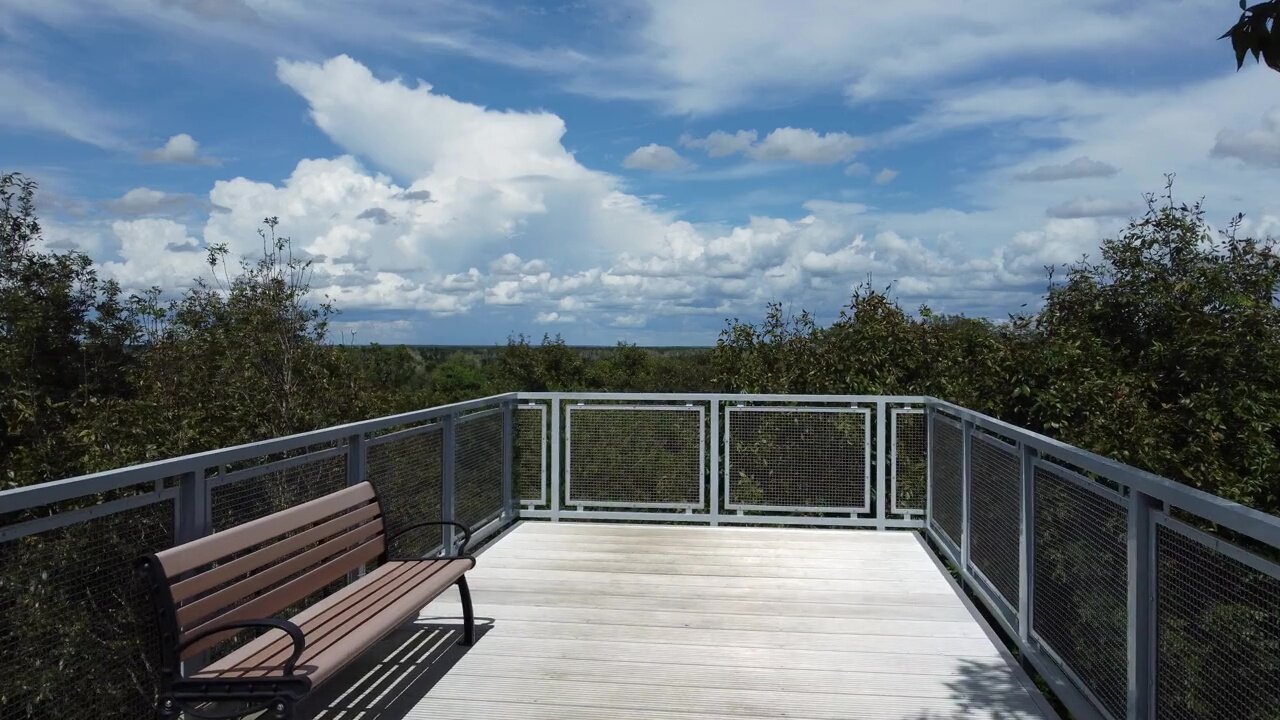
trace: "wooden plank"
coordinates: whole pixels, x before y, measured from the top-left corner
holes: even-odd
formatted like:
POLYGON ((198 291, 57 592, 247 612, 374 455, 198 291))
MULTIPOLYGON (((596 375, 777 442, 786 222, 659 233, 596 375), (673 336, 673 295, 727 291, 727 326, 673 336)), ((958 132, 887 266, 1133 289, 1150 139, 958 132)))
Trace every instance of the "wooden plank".
POLYGON ((994 696, 1005 702, 1016 702, 1022 691, 1010 670, 1000 661, 985 663, 975 668, 973 674, 983 673, 981 689, 962 687, 971 674, 955 674, 946 682, 921 682, 920 678, 910 673, 853 671, 843 664, 832 668, 799 670, 787 668, 755 667, 728 667, 689 662, 679 664, 638 662, 630 659, 595 659, 591 660, 544 658, 535 660, 517 656, 490 655, 481 662, 461 662, 452 673, 498 678, 518 678, 549 681, 570 678, 577 682, 641 684, 663 687, 714 688, 746 690, 765 688, 794 693, 807 693, 818 687, 827 693, 855 696, 872 695, 908 698, 954 698, 977 699, 994 696))
POLYGON ((907 643, 918 638, 939 639, 961 638, 976 639, 989 644, 984 632, 971 621, 942 621, 821 617, 769 616, 720 613, 714 604, 708 604, 699 612, 674 612, 666 610, 623 610, 592 607, 545 607, 514 605, 499 605, 490 603, 484 610, 506 621, 589 624, 595 626, 715 630, 754 631, 790 634, 792 644, 804 646, 815 640, 810 634, 819 634, 835 642, 851 643, 862 641, 865 636, 897 636, 907 643))
MULTIPOLYGON (((731 597, 709 598, 705 596, 692 598, 676 596, 659 588, 647 595, 593 594, 585 587, 579 592, 547 592, 515 585, 510 589, 490 589, 484 585, 472 588, 473 600, 477 606, 518 605, 529 607, 585 607, 624 610, 643 610, 660 609, 675 612, 703 612, 712 602, 718 613, 729 614, 761 615, 766 617, 845 618, 971 622, 972 618, 966 609, 952 604, 934 605, 903 605, 884 598, 882 602, 858 602, 856 597, 841 603, 769 601, 758 600, 750 593, 743 593, 744 600, 731 597)), ((458 601, 456 590, 451 589, 441 596, 444 602, 458 601)))
POLYGON ((823 691, 816 686, 805 692, 789 692, 772 689, 685 688, 621 683, 605 683, 517 678, 486 678, 451 672, 430 693, 430 698, 465 700, 477 698, 510 703, 594 706, 605 718, 614 709, 696 713, 700 716, 730 709, 739 717, 794 717, 798 708, 804 716, 826 720, 846 720, 850 718, 961 717, 1016 719, 1042 717, 1028 697, 1008 698, 983 693, 980 687, 969 693, 957 691, 954 696, 941 698, 865 696, 852 697, 823 691), (981 708, 978 712, 965 707, 966 699, 981 708))
POLYGON ((610 574, 659 574, 671 576, 695 575, 752 578, 783 578, 854 580, 908 583, 933 582, 939 579, 935 569, 869 568, 857 566, 791 566, 782 559, 771 565, 765 565, 727 561, 709 564, 695 563, 656 556, 649 562, 617 562, 609 561, 492 557, 486 556, 485 569, 512 568, 536 570, 566 570, 610 574))
POLYGON ((490 633, 468 652, 468 656, 505 655, 529 659, 558 658, 598 661, 619 660, 680 665, 738 668, 785 668, 798 671, 823 671, 837 668, 849 672, 886 673, 917 677, 941 676, 945 678, 967 674, 976 669, 985 672, 993 666, 1003 666, 999 658, 982 660, 945 655, 871 652, 858 648, 847 648, 834 651, 792 647, 746 647, 699 645, 671 645, 660 643, 626 642, 614 640, 569 640, 504 636, 490 633))
MULTIPOLYGON (((913 534, 866 531, 688 527, 577 523, 524 523, 485 552, 469 576, 478 617, 492 619, 492 626, 407 717, 515 717, 536 720, 734 720, 746 718, 806 719, 963 717, 1014 720, 1042 718, 1043 706, 972 615, 913 534)), ((451 589, 421 613, 419 623, 457 623, 457 593, 451 589)))
POLYGON ((678 575, 658 573, 598 573, 581 570, 542 570, 523 568, 487 568, 482 565, 476 571, 475 579, 491 578, 509 580, 548 581, 579 581, 598 582, 602 590, 618 582, 634 582, 691 587, 720 587, 753 588, 762 586, 799 591, 863 591, 900 592, 904 601, 916 594, 952 593, 942 577, 936 574, 930 581, 905 579, 887 580, 773 578, 747 577, 731 575, 678 575))

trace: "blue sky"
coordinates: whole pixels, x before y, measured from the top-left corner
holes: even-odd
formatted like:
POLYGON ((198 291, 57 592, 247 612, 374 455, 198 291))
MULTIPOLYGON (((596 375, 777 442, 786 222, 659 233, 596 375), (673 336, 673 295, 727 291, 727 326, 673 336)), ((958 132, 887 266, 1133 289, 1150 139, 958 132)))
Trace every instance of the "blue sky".
POLYGON ((727 318, 758 319, 769 300, 831 319, 861 280, 891 288, 903 305, 1000 318, 1043 295, 1044 268, 1092 253, 1173 172, 1181 198, 1206 197, 1213 221, 1244 211, 1250 231, 1265 236, 1280 229, 1280 75, 1252 65, 1236 74, 1228 45, 1215 39, 1236 17, 1226 1, 921 0, 917 3, 696 1, 497 3, 406 0, 354 3, 317 0, 10 0, 0 10, 0 167, 38 178, 49 247, 81 249, 128 288, 160 286, 177 293, 205 274, 202 247, 220 241, 247 258, 259 247, 255 228, 269 214, 315 262, 315 288, 343 310, 337 328, 362 342, 493 343, 513 333, 560 333, 573 343, 710 344, 727 318))

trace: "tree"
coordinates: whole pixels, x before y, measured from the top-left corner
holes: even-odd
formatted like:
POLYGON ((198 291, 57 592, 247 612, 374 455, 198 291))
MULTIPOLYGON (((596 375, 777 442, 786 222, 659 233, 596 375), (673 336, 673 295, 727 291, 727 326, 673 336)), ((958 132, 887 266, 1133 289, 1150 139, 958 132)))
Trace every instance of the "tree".
POLYGON ((1219 39, 1230 38, 1237 62, 1237 71, 1241 68, 1247 55, 1252 53, 1256 62, 1260 60, 1274 70, 1280 72, 1280 0, 1270 0, 1250 6, 1244 0, 1240 0, 1241 15, 1237 23, 1224 33, 1219 39))

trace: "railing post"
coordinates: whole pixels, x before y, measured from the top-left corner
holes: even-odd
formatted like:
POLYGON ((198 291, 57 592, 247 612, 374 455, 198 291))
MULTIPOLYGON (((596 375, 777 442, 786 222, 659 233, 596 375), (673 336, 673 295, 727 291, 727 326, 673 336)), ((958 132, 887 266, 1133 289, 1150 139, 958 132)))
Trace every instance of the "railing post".
POLYGON ((886 467, 888 460, 886 441, 886 402, 879 399, 876 403, 876 437, 875 441, 876 453, 876 502, 875 506, 877 526, 877 530, 886 530, 887 509, 886 496, 886 467))
POLYGON ((932 495, 934 456, 933 447, 935 411, 933 405, 926 403, 925 409, 926 427, 925 450, 926 457, 925 508, 925 525, 926 535, 931 532, 932 524, 932 495))
POLYGON ((204 471, 198 470, 185 473, 180 477, 175 508, 174 527, 174 545, 183 544, 211 534, 212 530, 210 493, 204 471))
POLYGON ((551 521, 556 522, 560 519, 561 501, 561 402, 559 397, 551 399, 551 475, 549 480, 551 495, 551 521))
POLYGON ((709 521, 712 528, 719 525, 720 507, 720 412, 721 402, 717 399, 711 401, 710 406, 711 417, 710 422, 710 471, 709 480, 710 516, 709 521))
POLYGON ((1155 643, 1155 529, 1154 516, 1158 505, 1155 499, 1131 487, 1129 494, 1127 550, 1128 554, 1128 719, 1133 720, 1146 720, 1153 715, 1156 650, 1155 643))
POLYGON ((1034 477, 1036 450, 1025 443, 1020 443, 1020 474, 1021 496, 1019 551, 1019 590, 1018 621, 1019 637, 1024 647, 1029 647, 1032 624, 1035 572, 1034 515, 1034 477))
POLYGON ((970 517, 971 513, 971 439, 973 431, 973 422, 969 420, 963 420, 961 428, 962 451, 961 460, 962 499, 962 517, 960 547, 961 574, 965 577, 969 578, 971 523, 970 517))
POLYGON ((367 454, 364 433, 359 433, 347 437, 347 487, 357 485, 366 480, 366 468, 367 454))
MULTIPOLYGON (((456 444, 456 414, 450 414, 443 417, 442 441, 441 520, 452 522, 455 518, 455 466, 456 444)), ((454 528, 445 524, 442 528, 442 543, 446 554, 452 554, 454 550, 454 528)))
POLYGON ((514 407, 512 401, 507 401, 502 404, 502 487, 503 509, 502 523, 506 523, 514 519, 516 515, 516 501, 513 483, 514 477, 513 467, 514 457, 514 407))

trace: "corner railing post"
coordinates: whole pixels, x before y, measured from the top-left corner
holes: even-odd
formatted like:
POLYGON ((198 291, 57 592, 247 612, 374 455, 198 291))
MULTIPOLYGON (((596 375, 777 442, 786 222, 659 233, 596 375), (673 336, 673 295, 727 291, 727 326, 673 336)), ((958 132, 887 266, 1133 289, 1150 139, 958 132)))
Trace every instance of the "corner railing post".
POLYGON ((551 474, 549 480, 551 496, 551 521, 556 522, 560 519, 561 501, 561 399, 557 397, 551 399, 551 474))
POLYGON ((962 515, 960 547, 960 570, 962 575, 968 579, 970 563, 971 515, 972 460, 971 453, 971 440, 974 426, 972 421, 963 419, 961 430, 962 451, 961 456, 961 472, 962 492, 961 503, 962 515))
POLYGON ((721 401, 717 399, 710 402, 710 434, 709 439, 710 449, 709 500, 709 525, 714 527, 719 525, 720 505, 720 411, 721 401))
POLYGON ((502 505, 503 509, 502 520, 503 524, 514 520, 517 514, 514 481, 514 402, 505 400, 502 405, 502 505))
POLYGON ((1021 487, 1019 549, 1019 588, 1018 623, 1019 637, 1024 647, 1029 647, 1032 623, 1035 571, 1034 512, 1034 477, 1036 450, 1025 443, 1020 443, 1020 483, 1021 487))
POLYGON ((1131 487, 1129 495, 1127 548, 1128 552, 1128 662, 1127 715, 1130 720, 1146 720, 1153 715, 1156 652, 1155 639, 1155 512, 1158 505, 1155 499, 1131 487))
POLYGON ((886 469, 888 454, 886 444, 886 402, 879 399, 876 403, 876 436, 875 440, 876 456, 876 493, 875 514, 878 530, 886 530, 887 509, 886 496, 886 469))
MULTIPOLYGON (((443 417, 442 441, 441 520, 452 522, 455 518, 455 496, 456 414, 450 414, 443 417)), ((446 554, 452 554, 454 550, 454 527, 445 524, 442 528, 442 544, 446 554)))

